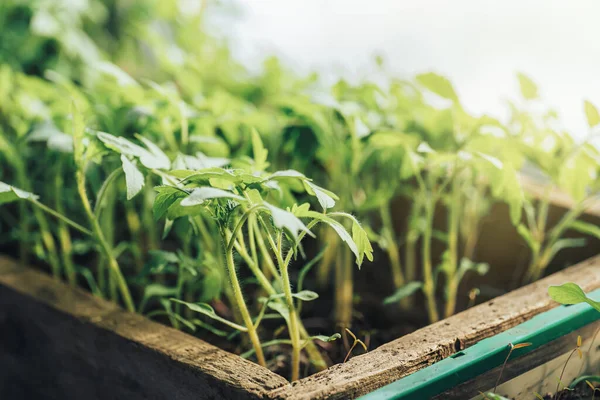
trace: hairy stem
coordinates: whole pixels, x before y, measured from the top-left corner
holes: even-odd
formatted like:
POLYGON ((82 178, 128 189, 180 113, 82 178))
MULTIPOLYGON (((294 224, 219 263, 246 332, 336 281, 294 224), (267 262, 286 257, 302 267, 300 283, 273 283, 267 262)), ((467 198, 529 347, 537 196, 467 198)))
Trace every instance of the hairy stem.
POLYGON ((225 236, 228 240, 230 244, 227 245, 225 257, 226 257, 226 263, 235 302, 240 312, 244 325, 247 329, 247 332, 253 347, 254 348, 259 365, 266 367, 266 362, 260 340, 247 307, 237 275, 234 263, 233 252, 233 247, 234 237, 230 237, 226 234, 225 236))

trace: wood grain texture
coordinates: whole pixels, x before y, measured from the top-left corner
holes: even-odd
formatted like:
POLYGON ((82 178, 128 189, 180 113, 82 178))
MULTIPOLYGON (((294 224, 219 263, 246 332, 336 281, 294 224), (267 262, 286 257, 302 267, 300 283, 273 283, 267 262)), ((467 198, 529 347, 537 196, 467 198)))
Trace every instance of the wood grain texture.
POLYGON ((113 304, 94 297, 82 290, 72 288, 32 269, 20 268, 9 259, 0 258, 0 372, 0 399, 238 399, 265 398, 270 390, 288 384, 285 379, 251 362, 215 347, 184 333, 153 322, 141 316, 123 311, 113 304))
POLYGON ((580 284, 587 292, 600 287, 600 255, 505 295, 475 307, 386 344, 366 354, 353 358, 345 364, 340 364, 290 385, 279 388, 272 392, 272 397, 279 399, 349 399, 363 395, 445 358, 483 339, 513 327, 557 305, 547 295, 547 286, 561 284, 569 281, 580 284))
POLYGON ((593 258, 549 277, 400 338, 363 355, 292 384, 268 370, 186 334, 148 320, 141 316, 125 312, 112 304, 56 281, 41 272, 19 267, 9 259, 0 257, 0 387, 0 398, 112 399, 225 399, 248 398, 291 399, 346 399, 358 397, 440 360, 481 340, 519 324, 556 305, 547 296, 547 286, 572 281, 578 283, 587 291, 600 287, 600 257, 593 258))

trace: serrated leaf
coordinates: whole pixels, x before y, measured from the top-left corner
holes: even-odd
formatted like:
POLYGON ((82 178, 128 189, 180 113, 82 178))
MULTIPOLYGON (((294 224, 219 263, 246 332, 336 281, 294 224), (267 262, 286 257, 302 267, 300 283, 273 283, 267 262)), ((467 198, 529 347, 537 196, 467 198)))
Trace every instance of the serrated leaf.
POLYGON ((272 217, 273 223, 278 229, 284 230, 291 234, 295 241, 299 240, 298 239, 298 233, 302 231, 307 233, 309 235, 314 237, 314 234, 305 226, 303 222, 292 213, 270 204, 266 202, 264 202, 265 207, 268 209, 272 217))
POLYGON ((423 287, 423 282, 409 282, 396 290, 396 292, 392 295, 387 297, 383 300, 383 304, 386 305, 396 303, 405 298, 410 296, 423 287))
POLYGON ((186 196, 186 193, 182 190, 174 187, 168 186, 159 186, 154 188, 157 192, 153 205, 153 212, 155 220, 162 218, 168 210, 170 206, 174 203, 179 199, 186 196))
POLYGON ((242 202, 246 200, 244 198, 229 191, 224 190, 210 187, 200 187, 202 188, 197 188, 192 191, 189 196, 183 199, 180 204, 181 206, 186 207, 201 205, 204 201, 212 199, 225 198, 233 199, 242 202))
POLYGON ((122 154, 121 158, 123 170, 125 174, 126 185, 127 195, 127 200, 130 200, 141 191, 145 183, 145 180, 143 175, 139 170, 126 156, 122 154))
POLYGON ((0 182, 0 205, 3 204, 15 201, 22 200, 30 199, 34 200, 38 199, 38 196, 32 193, 28 192, 22 190, 9 185, 3 182, 0 182))
POLYGON ((335 206, 335 200, 339 199, 335 194, 316 185, 309 181, 304 181, 305 188, 309 194, 316 196, 320 204, 324 211, 335 206))
POLYGON ((556 302, 567 305, 583 303, 587 303, 595 309, 600 312, 600 303, 589 298, 581 288, 581 287, 574 283, 567 283, 560 286, 549 286, 548 292, 551 298, 556 302))
POLYGON ((373 261, 373 249, 367 235, 366 231, 360 225, 357 220, 354 220, 352 228, 352 233, 353 239, 357 246, 358 250, 359 256, 356 261, 359 267, 362 265, 365 256, 369 261, 373 261))
POLYGON ((594 127, 600 123, 600 115, 596 107, 590 102, 586 100, 584 102, 584 109, 587 121, 590 128, 594 127))

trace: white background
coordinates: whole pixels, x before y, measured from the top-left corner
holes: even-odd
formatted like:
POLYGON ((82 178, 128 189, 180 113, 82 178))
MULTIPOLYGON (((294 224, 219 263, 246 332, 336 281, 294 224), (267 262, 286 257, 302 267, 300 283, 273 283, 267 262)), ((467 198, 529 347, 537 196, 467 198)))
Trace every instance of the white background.
POLYGON ((389 74, 405 78, 420 72, 434 71, 451 78, 465 108, 476 114, 485 112, 502 118, 506 113, 505 99, 517 97, 518 89, 515 73, 519 70, 530 76, 538 85, 545 103, 557 109, 565 126, 575 137, 583 137, 587 132, 583 111, 583 98, 588 99, 600 106, 600 0, 458 0, 454 1, 434 0, 297 0, 248 0, 237 4, 241 12, 230 27, 220 27, 233 37, 237 55, 251 64, 264 56, 275 54, 283 58, 285 64, 299 71, 319 70, 327 76, 335 75, 356 78, 372 76, 374 54, 383 54, 389 74))

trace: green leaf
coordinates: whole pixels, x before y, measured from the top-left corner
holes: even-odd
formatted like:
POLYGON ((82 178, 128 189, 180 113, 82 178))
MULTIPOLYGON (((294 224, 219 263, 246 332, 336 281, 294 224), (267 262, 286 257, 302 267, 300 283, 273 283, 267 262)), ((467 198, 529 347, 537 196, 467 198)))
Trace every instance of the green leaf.
POLYGON ((574 283, 567 283, 560 286, 549 286, 548 292, 551 298, 556 302, 567 305, 583 303, 587 303, 595 309, 600 312, 600 303, 589 298, 581 288, 581 287, 574 283))
POLYGON ((582 221, 573 221, 569 226, 569 228, 577 231, 584 234, 595 237, 600 239, 600 228, 596 225, 582 221))
POLYGON ((352 233, 353 239, 357 246, 359 254, 357 261, 358 266, 361 266, 365 255, 369 261, 373 261, 373 249, 370 242, 366 231, 362 227, 356 219, 354 219, 352 227, 352 233))
POLYGON ((289 323, 289 317, 290 319, 289 311, 286 305, 283 304, 279 302, 269 302, 268 305, 269 308, 278 313, 289 323))
POLYGON ((141 135, 136 135, 137 138, 145 144, 149 151, 144 150, 143 154, 140 157, 140 161, 146 168, 153 169, 165 169, 165 170, 170 168, 170 160, 162 150, 155 144, 143 136, 141 135))
POLYGON ((586 238, 564 238, 556 241, 552 246, 551 251, 550 258, 552 258, 560 251, 567 248, 581 247, 585 246, 586 242, 586 238))
POLYGON ((303 174, 295 170, 289 169, 290 170, 286 170, 278 171, 270 175, 266 180, 272 180, 283 179, 292 178, 296 179, 307 180, 308 178, 303 174))
POLYGON ((458 104, 458 97, 450 81, 446 78, 437 74, 433 73, 424 73, 416 76, 416 81, 421 85, 439 96, 453 101, 458 104))
POLYGON ((540 248, 540 244, 535 240, 532 234, 528 228, 523 224, 518 224, 517 229, 518 233, 524 238, 527 243, 529 247, 533 252, 537 252, 540 248))
POLYGON ((393 295, 387 297, 383 300, 383 304, 386 305, 396 303, 405 298, 410 296, 423 287, 423 283, 414 281, 408 283, 397 289, 393 295))
POLYGON ((163 217, 168 210, 177 200, 186 196, 187 194, 184 190, 170 186, 158 186, 153 188, 158 192, 155 198, 153 206, 153 212, 155 220, 158 220, 163 217))
POLYGON ((596 107, 590 102, 586 100, 584 102, 584 109, 588 124, 591 129, 600 123, 600 115, 596 107))
POLYGON ((140 157, 145 154, 146 150, 140 146, 122 137, 117 137, 108 133, 104 132, 96 132, 97 136, 99 140, 103 142, 105 146, 114 151, 124 155, 136 157, 140 157))
POLYGON ((327 216, 312 212, 310 215, 327 223, 332 227, 344 242, 346 242, 356 257, 356 263, 359 267, 362 265, 365 255, 369 261, 373 261, 373 249, 368 237, 367 233, 362 227, 356 218, 350 214, 341 212, 331 213, 327 216), (340 223, 330 218, 337 216, 348 218, 352 221, 352 235, 350 239, 345 228, 340 223))
POLYGON ((335 200, 339 199, 335 194, 327 190, 322 188, 315 184, 309 181, 303 181, 304 185, 307 192, 311 195, 317 196, 316 197, 324 211, 335 206, 335 200))
POLYGON ((251 133, 252 137, 252 143, 254 159, 254 166, 257 171, 264 171, 270 165, 267 161, 268 153, 267 149, 264 146, 257 130, 253 128, 251 133))
POLYGON ((499 169, 503 169, 503 163, 497 158, 484 153, 478 151, 478 152, 475 153, 480 156, 480 157, 489 162, 495 167, 499 169))
POLYGON ((295 241, 299 240, 298 239, 298 233, 301 231, 305 232, 309 235, 314 237, 314 234, 305 226, 303 222, 292 213, 272 205, 264 201, 264 205, 268 210, 272 217, 273 223, 275 227, 279 229, 284 230, 291 234, 295 241))
POLYGON ((337 340, 341 338, 341 334, 337 333, 334 334, 330 336, 322 335, 315 335, 310 337, 311 340, 319 340, 325 342, 331 342, 337 340))
POLYGON ((538 96, 538 89, 536 84, 532 80, 522 73, 518 73, 517 76, 519 83, 521 93, 523 97, 528 100, 536 99, 538 96))
POLYGON ((20 200, 27 199, 35 200, 39 197, 33 193, 27 192, 9 185, 3 182, 0 182, 0 205, 2 204, 20 200))
POLYGON ((297 293, 293 293, 292 296, 299 299, 303 301, 311 301, 316 300, 319 296, 317 293, 309 290, 303 290, 297 293))
POLYGON ((203 204, 205 200, 224 198, 228 198, 243 202, 246 199, 229 191, 224 190, 210 187, 200 187, 202 188, 197 188, 192 191, 189 196, 183 199, 180 204, 181 206, 186 207, 194 206, 203 204))
POLYGON ((427 142, 421 142, 418 146, 416 150, 417 152, 424 153, 435 153, 435 149, 434 151, 427 142))
POLYGON ((152 283, 144 286, 144 294, 139 307, 139 313, 143 312, 147 303, 151 298, 156 297, 164 297, 177 295, 178 291, 178 287, 170 287, 160 284, 156 283, 152 283))
POLYGON ((126 156, 122 154, 121 157, 122 164, 125 175, 127 195, 127 200, 130 200, 141 191, 144 185, 145 181, 143 174, 139 170, 126 156))
POLYGON ((198 313, 202 314, 222 323, 242 332, 247 332, 247 328, 243 326, 234 323, 217 315, 213 308, 209 304, 203 303, 191 303, 180 300, 171 297, 170 301, 182 304, 189 308, 191 310, 198 313))

